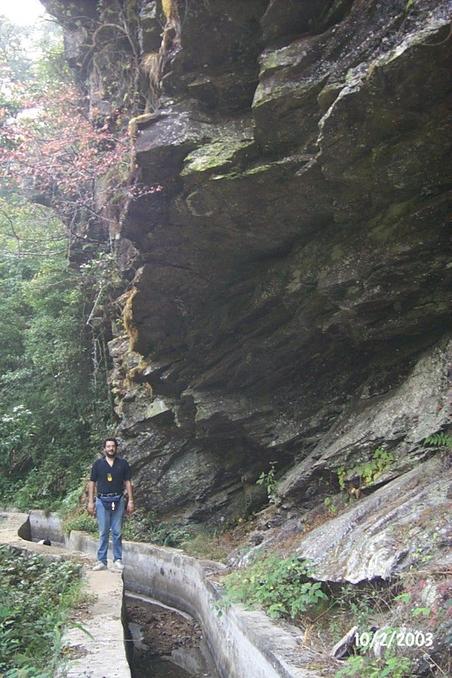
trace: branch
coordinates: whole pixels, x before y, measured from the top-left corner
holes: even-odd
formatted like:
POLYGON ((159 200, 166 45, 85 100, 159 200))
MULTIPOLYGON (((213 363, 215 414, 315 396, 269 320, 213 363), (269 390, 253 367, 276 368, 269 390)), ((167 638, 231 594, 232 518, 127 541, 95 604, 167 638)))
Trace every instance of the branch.
POLYGON ((2 215, 5 217, 9 224, 12 234, 15 239, 17 243, 18 252, 19 256, 21 252, 20 247, 20 239, 16 232, 14 227, 14 223, 10 216, 3 210, 1 210, 2 215))
POLYGON ((104 288, 104 284, 101 284, 98 294, 96 298, 93 306, 88 318, 86 322, 86 325, 90 325, 92 319, 94 315, 94 313, 97 307, 102 293, 104 288))
POLYGON ((96 40, 101 31, 107 28, 113 28, 119 31, 125 35, 131 47, 133 55, 137 64, 139 60, 139 56, 134 43, 131 37, 129 32, 124 28, 117 24, 113 23, 104 23, 99 26, 94 32, 92 38, 92 44, 87 45, 88 51, 83 60, 81 67, 83 71, 88 60, 92 55, 96 47, 98 47, 96 40))

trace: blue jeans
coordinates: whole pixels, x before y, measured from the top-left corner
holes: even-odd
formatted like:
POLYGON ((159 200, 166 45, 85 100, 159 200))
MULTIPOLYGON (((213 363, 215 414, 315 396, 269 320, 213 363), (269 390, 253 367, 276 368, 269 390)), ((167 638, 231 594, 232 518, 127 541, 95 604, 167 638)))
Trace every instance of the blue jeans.
POLYGON ((125 507, 125 500, 122 496, 119 503, 114 511, 106 509, 100 499, 96 497, 96 514, 99 531, 100 540, 97 555, 97 559, 107 565, 107 556, 109 541, 109 534, 111 529, 113 548, 113 557, 114 561, 122 559, 122 538, 121 533, 125 507))

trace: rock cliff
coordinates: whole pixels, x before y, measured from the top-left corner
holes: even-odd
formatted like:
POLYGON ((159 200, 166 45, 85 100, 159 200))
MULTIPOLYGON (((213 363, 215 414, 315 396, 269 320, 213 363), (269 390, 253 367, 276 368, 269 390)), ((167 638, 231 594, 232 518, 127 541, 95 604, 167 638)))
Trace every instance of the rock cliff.
MULTIPOLYGON (((368 494, 388 483, 404 483, 399 478, 437 454, 424 440, 448 427, 449 301, 450 277, 446 203, 451 180, 447 111, 450 94, 451 6, 447 0, 298 0, 189 0, 185 2, 44 0, 66 30, 66 53, 88 91, 91 109, 108 117, 118 104, 129 111, 133 161, 130 192, 110 210, 112 229, 127 289, 121 298, 122 320, 115 319, 110 351, 113 363, 111 381, 123 450, 133 465, 138 502, 161 515, 215 524, 236 519, 267 502, 265 490, 254 481, 275 461, 282 507, 308 510, 339 491, 366 464, 376 467, 361 483, 368 494), (386 461, 377 468, 376 450, 384 450, 386 461)), ((440 489, 438 506, 447 499, 447 488, 440 489)))

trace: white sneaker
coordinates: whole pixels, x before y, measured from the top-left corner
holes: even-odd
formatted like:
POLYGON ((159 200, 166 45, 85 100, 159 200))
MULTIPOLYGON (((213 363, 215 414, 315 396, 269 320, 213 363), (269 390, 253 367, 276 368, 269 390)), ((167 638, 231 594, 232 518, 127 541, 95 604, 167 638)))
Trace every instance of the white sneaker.
POLYGON ((114 569, 121 572, 124 570, 124 566, 121 560, 119 559, 115 561, 114 560, 113 567, 114 569))
POLYGON ((95 571, 99 571, 107 569, 107 566, 101 561, 99 561, 93 566, 92 570, 95 571))

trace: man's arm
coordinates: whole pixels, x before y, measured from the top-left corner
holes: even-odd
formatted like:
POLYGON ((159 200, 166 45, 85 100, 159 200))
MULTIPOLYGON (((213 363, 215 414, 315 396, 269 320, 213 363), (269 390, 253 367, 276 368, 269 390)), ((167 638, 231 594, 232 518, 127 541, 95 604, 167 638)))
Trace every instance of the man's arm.
POLYGON ((132 484, 130 480, 126 480, 124 481, 125 485, 125 489, 128 495, 127 512, 127 513, 131 514, 134 510, 133 489, 133 488, 132 484))
POLYGON ((88 512, 90 515, 94 515, 95 513, 94 495, 95 491, 95 482, 90 480, 88 483, 88 503, 87 508, 88 512))

